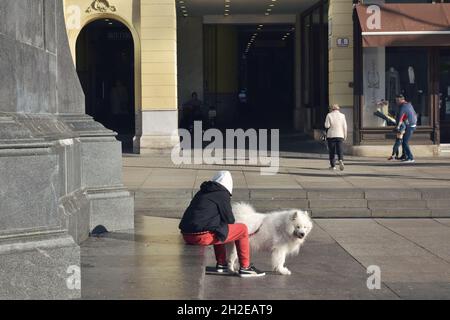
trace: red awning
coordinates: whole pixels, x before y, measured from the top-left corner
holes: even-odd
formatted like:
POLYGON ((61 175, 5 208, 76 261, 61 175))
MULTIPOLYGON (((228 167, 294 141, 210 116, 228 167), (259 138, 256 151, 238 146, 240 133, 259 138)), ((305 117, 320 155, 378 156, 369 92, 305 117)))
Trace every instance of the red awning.
POLYGON ((356 7, 357 12, 362 31, 363 47, 405 46, 450 46, 450 3, 439 3, 435 4, 386 4, 378 6, 363 5, 359 4, 356 7))

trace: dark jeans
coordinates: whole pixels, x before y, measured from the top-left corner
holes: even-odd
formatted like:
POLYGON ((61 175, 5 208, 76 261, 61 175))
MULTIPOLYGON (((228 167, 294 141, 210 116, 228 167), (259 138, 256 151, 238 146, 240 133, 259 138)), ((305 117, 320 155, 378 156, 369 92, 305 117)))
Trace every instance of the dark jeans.
POLYGON ((394 144, 393 149, 392 156, 396 156, 398 159, 399 155, 399 149, 403 142, 403 139, 401 139, 397 138, 394 144))
POLYGON ((416 128, 417 127, 411 127, 407 126, 406 131, 403 138, 402 147, 404 151, 404 153, 407 159, 413 160, 414 158, 409 145, 409 141, 411 138, 416 128))
POLYGON ((344 160, 343 155, 343 143, 344 139, 342 138, 329 138, 327 139, 328 143, 329 155, 330 163, 331 167, 335 167, 336 161, 335 156, 338 155, 338 159, 340 160, 344 160))

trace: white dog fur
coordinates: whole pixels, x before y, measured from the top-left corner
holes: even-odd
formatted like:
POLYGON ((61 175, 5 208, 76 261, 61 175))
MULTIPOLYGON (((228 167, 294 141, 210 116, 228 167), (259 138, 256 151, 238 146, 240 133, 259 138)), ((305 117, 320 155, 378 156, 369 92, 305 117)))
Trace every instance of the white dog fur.
MULTIPOLYGON (((272 270, 283 275, 290 275, 291 271, 285 266, 286 257, 290 255, 297 255, 302 245, 313 227, 313 224, 308 212, 296 209, 276 211, 265 214, 257 213, 253 207, 246 203, 241 202, 232 204, 232 209, 235 217, 236 223, 243 223, 247 225, 250 236, 250 241, 251 253, 258 251, 268 251, 272 253, 272 270)), ((231 272, 236 272, 236 265, 238 258, 234 242, 226 244, 228 255, 228 267, 231 272)))

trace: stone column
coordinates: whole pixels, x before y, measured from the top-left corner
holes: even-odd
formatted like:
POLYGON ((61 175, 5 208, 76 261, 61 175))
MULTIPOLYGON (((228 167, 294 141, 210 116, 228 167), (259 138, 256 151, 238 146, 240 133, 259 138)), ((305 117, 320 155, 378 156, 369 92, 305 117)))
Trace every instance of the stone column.
POLYGON ((193 92, 197 92, 199 99, 204 100, 203 62, 203 17, 178 17, 177 36, 178 44, 177 48, 178 52, 178 102, 180 106, 185 102, 190 99, 193 92))
POLYGON ((141 34, 142 56, 142 136, 140 140, 140 153, 159 151, 170 151, 179 141, 177 132, 178 126, 177 76, 176 3, 172 0, 141 0, 141 34))
POLYGON ((115 133, 106 129, 84 113, 84 96, 70 55, 63 13, 62 0, 0 0, 0 74, 4 75, 0 81, 0 299, 63 299, 80 297, 80 252, 79 245, 97 225, 103 225, 109 230, 130 229, 134 227, 133 199, 122 184, 120 143, 115 139, 115 133))
POLYGON ((301 46, 302 42, 301 35, 301 15, 297 13, 296 17, 295 32, 295 80, 295 96, 294 123, 294 129, 298 131, 304 131, 305 127, 305 123, 306 111, 302 105, 302 77, 301 64, 302 58, 301 53, 301 46))
POLYGON ((353 89, 350 84, 353 82, 353 37, 352 0, 330 0, 329 13, 330 29, 331 33, 329 41, 329 100, 330 104, 337 103, 341 106, 341 110, 346 116, 349 130, 347 143, 352 145, 353 141, 353 89), (337 39, 349 39, 349 45, 341 47, 337 45, 337 39))

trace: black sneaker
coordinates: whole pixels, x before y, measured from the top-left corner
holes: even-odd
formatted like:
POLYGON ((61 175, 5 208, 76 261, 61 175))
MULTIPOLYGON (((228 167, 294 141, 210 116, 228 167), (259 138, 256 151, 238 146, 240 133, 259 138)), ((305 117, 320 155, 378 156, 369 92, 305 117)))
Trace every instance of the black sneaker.
POLYGON ((229 266, 225 265, 216 264, 216 272, 221 273, 228 273, 229 271, 228 267, 229 266))
POLYGON ((265 276, 265 272, 260 271, 251 264, 248 268, 242 268, 242 266, 239 270, 239 276, 242 277, 260 277, 265 276))

